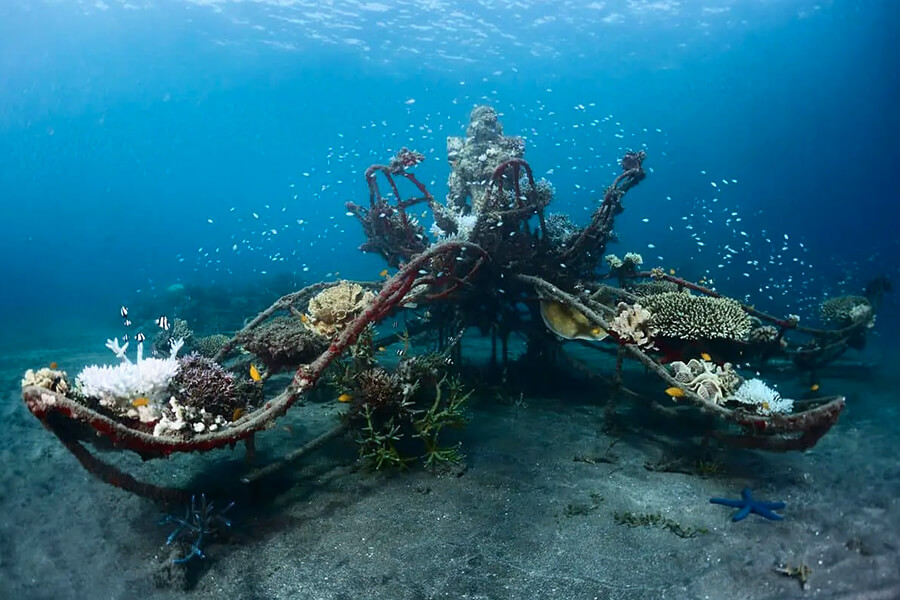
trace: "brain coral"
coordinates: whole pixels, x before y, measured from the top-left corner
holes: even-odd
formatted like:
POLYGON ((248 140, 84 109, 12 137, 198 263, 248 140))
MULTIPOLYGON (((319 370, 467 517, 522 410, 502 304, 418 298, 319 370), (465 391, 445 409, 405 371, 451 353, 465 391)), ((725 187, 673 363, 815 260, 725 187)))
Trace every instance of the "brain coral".
POLYGON ((685 340, 697 340, 722 339, 743 340, 750 331, 751 321, 738 302, 732 299, 700 296, 677 292, 670 292, 645 296, 642 300, 642 305, 652 313, 652 324, 661 336, 685 340))
POLYGON ((308 324, 313 330, 323 336, 331 338, 341 331, 347 324, 364 311, 374 298, 374 294, 358 284, 342 280, 337 284, 325 289, 310 300, 307 311, 308 324))

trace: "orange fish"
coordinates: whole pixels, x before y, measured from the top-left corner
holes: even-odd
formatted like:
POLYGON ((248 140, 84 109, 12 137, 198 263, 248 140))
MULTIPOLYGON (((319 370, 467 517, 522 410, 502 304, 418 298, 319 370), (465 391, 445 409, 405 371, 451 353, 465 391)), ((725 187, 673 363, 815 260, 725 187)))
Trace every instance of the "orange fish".
POLYGON ((712 360, 712 359, 709 353, 704 352, 700 354, 700 356, 703 360, 708 362, 712 360))
POLYGON ((138 407, 147 406, 149 403, 149 399, 145 397, 138 397, 140 398, 135 398, 132 402, 133 407, 138 407))
POLYGON ((232 421, 236 421, 242 417, 245 411, 241 408, 236 408, 233 413, 232 417, 232 421))
POLYGON ((685 392, 681 388, 673 386, 666 389, 665 392, 667 395, 673 398, 679 398, 684 396, 685 392))
POLYGON ((383 269, 379 274, 380 277, 387 277, 389 273, 389 270, 387 269, 383 269))
POLYGON ((307 324, 309 324, 309 317, 305 314, 301 314, 301 319, 302 323, 307 324))
POLYGON ((810 390, 814 392, 818 391, 820 387, 818 383, 815 383, 810 386, 810 390))
POLYGON ((338 397, 338 401, 341 402, 350 402, 352 399, 352 395, 347 393, 343 393, 338 397))
POLYGON ((261 375, 259 371, 255 366, 256 365, 251 364, 250 366, 249 373, 252 380, 257 382, 261 380, 261 375))
POLYGON ((49 364, 49 368, 55 370, 58 368, 58 363, 54 361, 49 364))

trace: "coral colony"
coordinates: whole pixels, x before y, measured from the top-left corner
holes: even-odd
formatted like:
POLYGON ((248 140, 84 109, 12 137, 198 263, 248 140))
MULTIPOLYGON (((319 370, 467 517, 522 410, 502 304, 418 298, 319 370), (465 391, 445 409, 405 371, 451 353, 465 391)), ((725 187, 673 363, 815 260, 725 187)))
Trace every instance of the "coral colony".
MULTIPOLYGON (((148 459, 230 446, 242 441, 252 453, 255 438, 317 387, 343 406, 341 423, 281 459, 238 477, 251 482, 339 437, 356 440, 361 458, 377 468, 458 461, 462 456, 459 447, 443 439, 448 426, 465 423, 465 402, 486 379, 510 396, 550 371, 561 383, 567 372, 559 367, 571 339, 611 359, 598 368, 615 377, 598 379, 609 386, 610 397, 645 403, 674 421, 705 417, 705 442, 774 451, 801 450, 814 446, 836 421, 846 402, 842 396, 807 395, 801 402, 785 399, 761 378, 746 378, 739 369, 770 364, 808 380, 853 348, 861 349, 889 282, 874 280, 863 294, 826 299, 822 305, 823 328, 801 326, 799 316, 775 317, 657 265, 648 269, 642 256, 630 252, 621 257, 606 252, 626 195, 646 177, 644 151, 627 152, 586 223, 577 225, 568 215, 548 212, 556 193, 549 181, 535 180, 520 137, 506 135, 494 109, 484 105, 473 109, 465 135, 446 140, 450 172, 445 200, 439 201, 412 172, 425 156, 404 147, 385 164, 372 165, 364 174, 369 202, 345 204, 348 214, 358 219, 366 239, 359 250, 379 255, 395 274, 378 283, 344 281, 315 283, 278 299, 235 334, 194 338, 184 321, 156 321, 172 343, 167 356, 143 359, 141 343, 134 364, 126 357, 127 344, 107 343, 121 364, 87 367, 70 386, 65 373, 51 368, 25 373, 22 396, 30 412, 54 433, 94 476, 125 489, 154 499, 186 501, 193 492, 139 481, 97 458, 87 447, 101 442, 148 459), (460 338, 479 334, 491 340, 489 363, 476 377, 461 379, 456 368, 464 359, 460 338), (514 358, 508 343, 513 335, 528 343, 514 358), (289 383, 277 389, 270 377, 279 372, 291 373, 289 383), (401 318, 406 327, 378 329, 377 324, 401 318), (434 217, 429 230, 419 221, 425 210, 434 217), (638 363, 643 369, 625 369, 626 363, 638 363)), ((196 503, 180 525, 203 536, 206 527, 196 520, 196 503)), ((615 417, 615 403, 611 399, 606 416, 615 417)))
POLYGON ((161 408, 169 400, 168 387, 180 368, 176 356, 185 343, 182 339, 175 340, 171 345, 169 356, 165 358, 143 358, 143 341, 138 342, 137 347, 136 362, 132 362, 126 354, 130 341, 120 347, 118 339, 107 340, 106 346, 121 360, 120 364, 113 366, 104 366, 92 365, 85 368, 76 378, 76 386, 84 397, 97 399, 102 406, 124 417, 137 418, 142 422, 146 423, 158 420, 161 415, 161 408))

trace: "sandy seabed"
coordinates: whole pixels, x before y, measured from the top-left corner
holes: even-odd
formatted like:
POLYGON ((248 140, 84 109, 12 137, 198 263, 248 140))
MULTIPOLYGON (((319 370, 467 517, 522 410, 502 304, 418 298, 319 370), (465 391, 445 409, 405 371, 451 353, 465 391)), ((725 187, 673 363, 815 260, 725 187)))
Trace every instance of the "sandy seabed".
MULTIPOLYGON (((103 455, 141 477, 168 484, 188 483, 221 490, 234 501, 232 535, 206 545, 207 557, 184 569, 172 565, 165 541, 173 527, 160 525, 160 507, 95 480, 25 409, 18 390, 23 370, 57 361, 71 374, 88 362, 108 361, 107 354, 69 349, 4 356, 0 361, 0 460, 0 598, 360 599, 770 599, 803 598, 900 599, 900 406, 895 399, 898 376, 880 369, 874 377, 821 381, 828 393, 846 393, 849 405, 832 431, 807 453, 776 454, 731 450, 715 453, 718 470, 704 477, 696 474, 697 447, 674 431, 678 424, 655 421, 622 404, 615 429, 604 428, 603 399, 583 392, 565 397, 527 396, 499 404, 484 393, 470 408, 470 423, 459 435, 466 457, 465 465, 436 474, 419 469, 398 473, 373 473, 357 464, 353 443, 336 440, 304 461, 250 489, 236 482, 245 467, 243 448, 141 463, 136 457, 103 455), (786 501, 783 522, 754 516, 733 524, 730 509, 708 503, 711 496, 737 497, 746 485, 761 499, 786 501), (614 514, 655 515, 694 537, 680 537, 672 527, 619 525, 614 514), (773 569, 777 564, 807 564, 812 570, 806 589, 773 569), (684 463, 686 472, 649 468, 674 461, 684 463)), ((271 460, 333 426, 339 406, 313 403, 296 408, 260 439, 260 462, 271 460)))

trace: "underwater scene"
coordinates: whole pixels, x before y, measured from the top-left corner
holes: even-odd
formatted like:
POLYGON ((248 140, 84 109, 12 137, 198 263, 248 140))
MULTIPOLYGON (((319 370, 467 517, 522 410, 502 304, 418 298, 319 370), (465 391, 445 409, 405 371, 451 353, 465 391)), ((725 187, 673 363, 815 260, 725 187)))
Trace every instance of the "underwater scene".
POLYGON ((0 418, 0 598, 93 599, 681 600, 900 599, 900 351, 897 142, 900 138, 900 9, 891 0, 393 0, 3 0, 0 4, 0 418))

